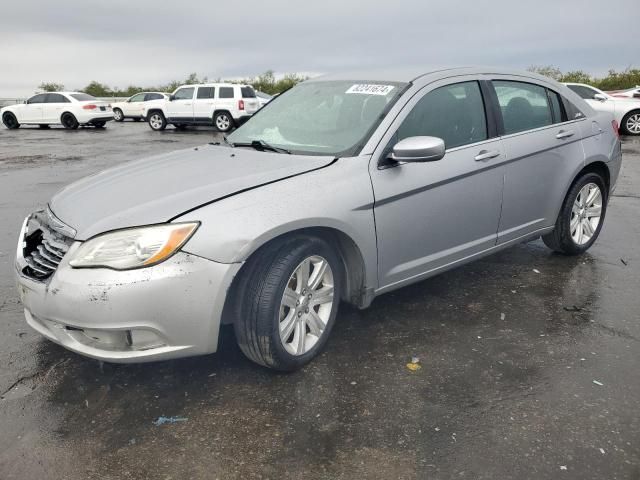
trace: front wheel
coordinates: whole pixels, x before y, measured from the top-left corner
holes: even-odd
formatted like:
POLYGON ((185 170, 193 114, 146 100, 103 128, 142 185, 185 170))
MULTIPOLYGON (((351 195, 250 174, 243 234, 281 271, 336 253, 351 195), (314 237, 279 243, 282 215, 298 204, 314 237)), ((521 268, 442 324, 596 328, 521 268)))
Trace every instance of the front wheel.
POLYGON ((73 114, 67 112, 63 114, 61 118, 61 122, 65 129, 76 129, 80 126, 76 118, 73 114))
POLYGON ((568 255, 577 255, 586 252, 596 240, 601 230, 605 216, 607 205, 607 193, 605 183, 601 176, 595 173, 587 173, 578 179, 572 187, 566 197, 556 222, 554 230, 550 233, 542 237, 545 244, 553 250, 568 255))
POLYGON ((228 132, 233 126, 233 120, 229 113, 225 112, 218 112, 214 117, 214 124, 217 129, 221 132, 228 132))
POLYGON ((628 113, 622 120, 621 128, 624 134, 631 135, 640 135, 640 111, 634 111, 628 113))
POLYGON ((10 112, 5 112, 2 117, 2 120, 7 129, 16 129, 20 127, 20 124, 14 114, 10 112))
POLYGON ((290 371, 300 368, 316 356, 326 343, 337 314, 341 288, 341 264, 333 249, 322 239, 306 236, 297 236, 265 247, 250 258, 240 276, 234 292, 234 328, 239 346, 247 357, 257 363, 277 370, 290 371))
POLYGON ((113 116, 115 121, 117 122, 121 122, 124 120, 124 116, 122 110, 118 108, 117 108, 113 110, 113 116))
POLYGON ((165 129, 167 125, 166 120, 164 116, 161 112, 152 112, 148 119, 148 123, 151 129, 155 131, 160 131, 165 129))

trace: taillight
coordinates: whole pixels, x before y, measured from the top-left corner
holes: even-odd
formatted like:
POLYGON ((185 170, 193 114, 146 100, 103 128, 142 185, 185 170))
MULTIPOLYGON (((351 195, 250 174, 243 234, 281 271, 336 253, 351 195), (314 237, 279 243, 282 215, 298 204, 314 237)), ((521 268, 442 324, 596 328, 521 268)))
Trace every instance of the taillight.
POLYGON ((612 125, 615 135, 620 139, 619 126, 618 122, 614 119, 613 121, 612 119, 612 125))
POLYGON ((245 104, 243 100, 241 100, 243 99, 239 100, 238 105, 238 109, 240 110, 244 110, 245 108, 245 104))
POLYGON ((92 110, 97 108, 97 105, 93 104, 86 104, 88 105, 83 105, 83 107, 82 108, 86 110, 92 110))

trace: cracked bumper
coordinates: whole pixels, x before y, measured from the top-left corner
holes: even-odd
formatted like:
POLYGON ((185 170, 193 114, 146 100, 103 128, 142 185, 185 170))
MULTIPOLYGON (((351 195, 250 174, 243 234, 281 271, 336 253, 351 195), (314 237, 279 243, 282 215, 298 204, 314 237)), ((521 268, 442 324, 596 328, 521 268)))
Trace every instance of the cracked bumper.
POLYGON ((218 263, 180 251, 165 262, 152 267, 127 271, 118 271, 101 268, 91 269, 73 269, 68 264, 68 260, 81 243, 76 243, 71 248, 53 275, 44 283, 23 275, 20 254, 16 258, 17 284, 27 323, 45 337, 77 353, 107 362, 128 363, 152 361, 216 352, 222 312, 228 288, 241 265, 218 263))

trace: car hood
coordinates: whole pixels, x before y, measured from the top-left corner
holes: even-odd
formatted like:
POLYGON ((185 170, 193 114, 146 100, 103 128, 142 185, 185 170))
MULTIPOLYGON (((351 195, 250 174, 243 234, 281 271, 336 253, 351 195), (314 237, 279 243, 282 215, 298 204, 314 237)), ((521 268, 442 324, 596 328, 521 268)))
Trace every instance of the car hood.
POLYGON ((52 198, 49 207, 60 220, 76 230, 76 239, 83 240, 100 233, 115 229, 170 221, 185 212, 243 191, 327 166, 333 162, 333 157, 290 155, 221 146, 206 145, 201 147, 177 151, 132 162, 87 177, 65 187, 52 198))

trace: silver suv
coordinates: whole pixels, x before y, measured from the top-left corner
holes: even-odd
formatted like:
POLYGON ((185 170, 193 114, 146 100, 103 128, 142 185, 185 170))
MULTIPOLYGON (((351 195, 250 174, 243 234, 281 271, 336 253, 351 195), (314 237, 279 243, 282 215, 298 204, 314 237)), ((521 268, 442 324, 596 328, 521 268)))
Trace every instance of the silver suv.
POLYGON ((364 309, 377 296, 540 235, 551 249, 569 255, 582 254, 595 242, 603 226, 609 196, 615 186, 621 164, 621 145, 611 117, 593 110, 571 90, 547 78, 513 71, 464 68, 418 73, 374 72, 328 76, 304 82, 277 98, 226 139, 225 143, 180 151, 130 163, 71 184, 53 197, 48 206, 25 219, 17 252, 16 271, 27 322, 46 337, 78 353, 110 362, 140 362, 216 352, 221 324, 233 324, 242 351, 258 364, 289 371, 308 363, 323 347, 336 320, 340 300, 364 309))

